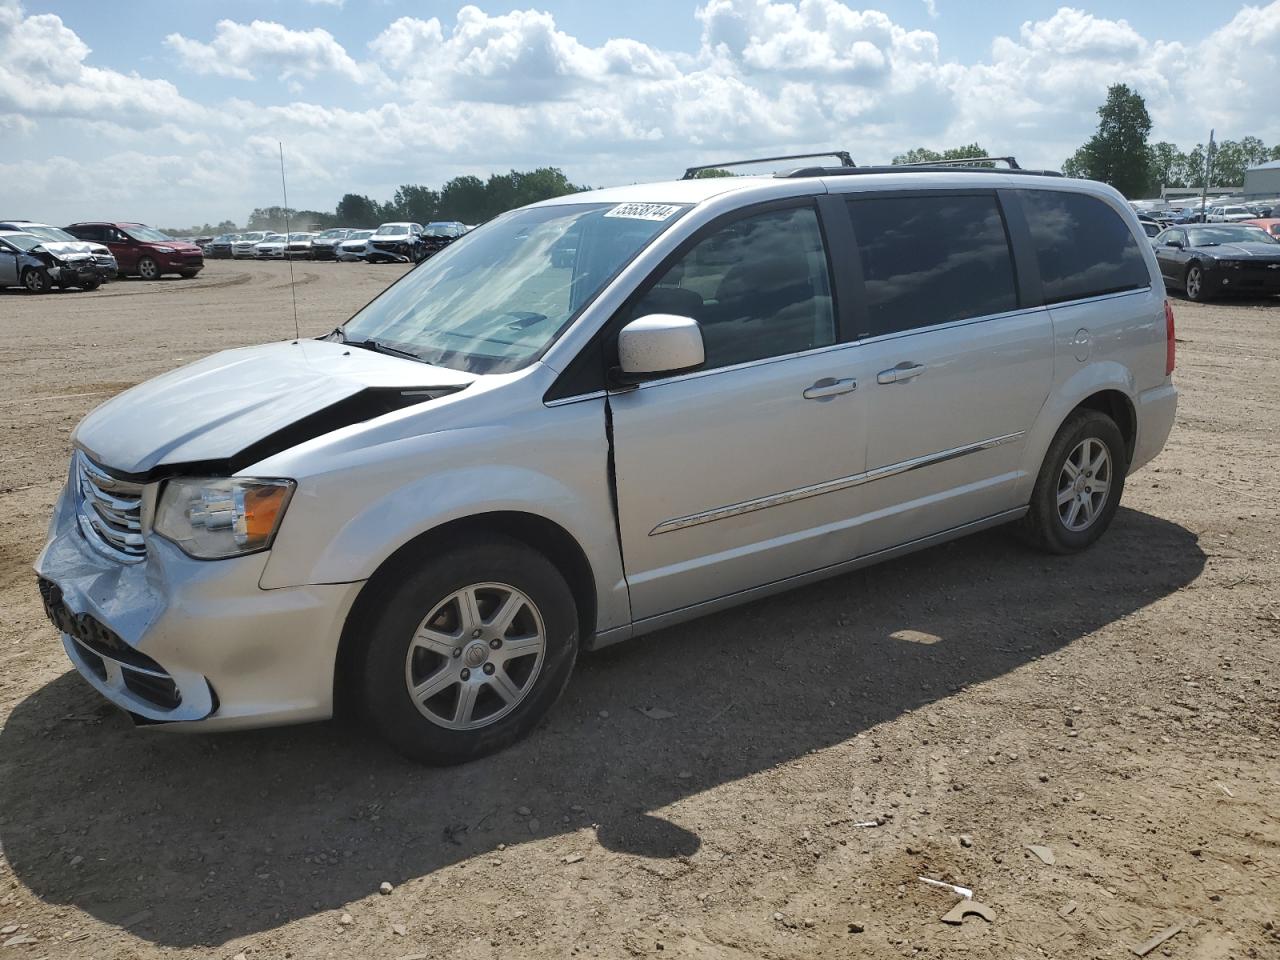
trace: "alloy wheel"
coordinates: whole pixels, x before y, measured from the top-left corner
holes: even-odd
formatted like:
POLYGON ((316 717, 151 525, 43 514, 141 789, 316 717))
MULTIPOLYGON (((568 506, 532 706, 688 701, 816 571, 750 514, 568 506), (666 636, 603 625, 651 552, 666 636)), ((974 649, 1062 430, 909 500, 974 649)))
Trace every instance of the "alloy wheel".
POLYGON ((405 680, 409 694, 418 711, 434 724, 452 730, 474 730, 494 723, 512 712, 529 695, 540 673, 546 649, 546 632, 541 612, 525 593, 507 584, 480 582, 455 591, 433 608, 414 632, 405 661, 405 680))
POLYGON ((24 284, 27 290, 33 293, 44 293, 48 289, 49 283, 47 276, 42 271, 35 269, 29 269, 24 276, 24 284))
POLYGON ((1057 485, 1057 506, 1059 517, 1066 528, 1074 533, 1089 528, 1101 513, 1106 503, 1112 479, 1111 455, 1105 443, 1095 437, 1088 437, 1075 446, 1064 462, 1057 485))
POLYGON ((155 261, 148 257, 140 260, 138 266, 140 278, 147 280, 153 280, 159 278, 159 270, 155 261))
POLYGON ((1186 290, 1188 298, 1195 300, 1199 299, 1202 287, 1202 270, 1197 266, 1192 266, 1189 270, 1186 277, 1186 290))

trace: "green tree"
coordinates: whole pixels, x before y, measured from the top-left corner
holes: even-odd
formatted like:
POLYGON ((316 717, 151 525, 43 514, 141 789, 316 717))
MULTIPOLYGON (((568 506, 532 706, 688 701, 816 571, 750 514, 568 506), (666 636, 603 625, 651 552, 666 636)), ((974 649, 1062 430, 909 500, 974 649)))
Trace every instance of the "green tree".
POLYGON ((1111 184, 1128 198, 1138 198, 1150 189, 1151 159, 1147 141, 1152 124, 1142 96, 1123 83, 1109 86, 1106 102, 1098 109, 1100 120, 1097 132, 1063 165, 1063 173, 1102 181, 1111 184))
POLYGON ((1153 186, 1186 187, 1186 157, 1175 144, 1163 141, 1150 146, 1151 167, 1150 180, 1153 186))
POLYGON ((354 227, 376 227, 381 218, 379 209, 377 204, 367 196, 347 192, 338 203, 336 209, 336 218, 340 225, 354 227))
POLYGON ((455 220, 467 223, 479 223, 483 218, 483 211, 485 206, 486 184, 475 176, 455 177, 443 185, 440 192, 439 217, 444 220, 455 220))
POLYGON ((264 208, 256 208, 251 212, 246 227, 246 231, 283 231, 286 227, 286 220, 292 227, 296 221, 298 211, 280 206, 271 206, 264 208))
POLYGON ((399 187, 390 203, 384 206, 382 213, 382 220, 404 220, 421 223, 427 223, 437 218, 440 196, 438 192, 430 188, 418 185, 407 184, 399 187))
POLYGON ((1246 169, 1268 161, 1270 152, 1263 142, 1258 137, 1246 136, 1239 141, 1225 140, 1217 145, 1214 158, 1213 169, 1214 185, 1242 185, 1246 169))
POLYGON ((972 143, 967 145, 945 149, 941 152, 923 147, 918 147, 893 157, 891 163, 895 165, 908 164, 929 163, 944 160, 955 160, 989 156, 987 152, 980 144, 972 143))

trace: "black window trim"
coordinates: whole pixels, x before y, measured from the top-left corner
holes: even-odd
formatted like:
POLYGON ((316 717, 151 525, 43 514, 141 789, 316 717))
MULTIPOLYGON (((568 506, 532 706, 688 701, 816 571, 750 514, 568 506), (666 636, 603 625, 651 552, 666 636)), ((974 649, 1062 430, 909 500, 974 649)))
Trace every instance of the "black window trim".
POLYGON ((617 335, 623 320, 637 300, 644 296, 670 268, 703 239, 730 223, 779 210, 807 208, 814 210, 826 252, 828 276, 832 295, 836 338, 833 343, 792 354, 779 355, 716 368, 692 370, 651 382, 664 383, 677 378, 711 374, 843 346, 849 342, 849 330, 842 306, 848 299, 849 284, 837 282, 834 244, 844 242, 844 237, 833 238, 824 220, 822 194, 812 193, 799 196, 772 199, 739 207, 721 214, 699 227, 658 263, 631 292, 566 366, 542 397, 545 405, 557 405, 572 400, 601 396, 615 389, 608 382, 608 370, 617 363, 617 335))
POLYGON ((1033 252, 1029 246, 1029 235, 1022 209, 1016 198, 1005 197, 1013 190, 996 187, 883 190, 836 193, 845 207, 852 243, 850 263, 856 265, 858 281, 856 301, 865 312, 867 301, 851 207, 854 202, 878 199, 911 199, 941 197, 979 197, 993 199, 1001 217, 1013 275, 1016 306, 1010 310, 943 321, 928 325, 897 330, 873 329, 867 318, 863 339, 876 341, 995 319, 1023 313, 1040 305, 1033 300, 1040 299, 1040 279, 1033 252))

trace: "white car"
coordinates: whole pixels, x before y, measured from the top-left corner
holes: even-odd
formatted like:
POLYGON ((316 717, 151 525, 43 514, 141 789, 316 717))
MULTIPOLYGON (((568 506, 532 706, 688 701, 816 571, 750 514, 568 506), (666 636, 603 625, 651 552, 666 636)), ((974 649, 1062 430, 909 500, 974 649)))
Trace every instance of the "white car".
POLYGON ((284 255, 291 259, 311 259, 313 255, 312 244, 317 234, 313 232, 294 232, 289 234, 284 255))
POLYGON ((231 244, 231 256, 236 259, 253 258, 257 256, 256 246, 271 236, 276 236, 268 231, 251 231, 239 235, 237 239, 231 244))
POLYGON ((1237 222, 1256 218, 1257 214, 1243 206, 1230 205, 1217 207, 1210 209, 1206 217, 1206 222, 1237 222))
POLYGON ((284 234, 268 234, 262 241, 254 245, 256 259, 283 259, 285 255, 285 248, 288 241, 284 234))
MULTIPOLYGON (((501 214, 407 273, 328 336, 228 350, 129 389, 90 413, 73 432, 73 460, 36 567, 44 603, 69 658, 90 685, 155 729, 213 730, 319 720, 347 702, 403 753, 430 763, 456 763, 501 749, 536 728, 568 685, 579 653, 1005 523, 1049 554, 1081 552, 1103 536, 1119 507, 1126 477, 1159 454, 1175 421, 1174 323, 1153 251, 1121 193, 1100 183, 1013 169, 811 165, 787 173, 633 185, 564 196, 501 214)), ((1145 547, 1127 542, 1068 569, 1109 590, 1107 563, 1130 563, 1145 547)), ((858 669, 854 650, 846 662, 794 664, 814 676, 858 669)), ((1128 522, 1125 541, 1143 539, 1145 524, 1128 522)), ((964 561, 979 567, 991 541, 964 561)), ((1048 578, 1069 568, 1045 559, 1048 578)))
POLYGON ((346 239, 338 243, 334 250, 337 261, 348 262, 363 260, 367 252, 369 239, 373 234, 374 230, 357 230, 351 232, 346 239))

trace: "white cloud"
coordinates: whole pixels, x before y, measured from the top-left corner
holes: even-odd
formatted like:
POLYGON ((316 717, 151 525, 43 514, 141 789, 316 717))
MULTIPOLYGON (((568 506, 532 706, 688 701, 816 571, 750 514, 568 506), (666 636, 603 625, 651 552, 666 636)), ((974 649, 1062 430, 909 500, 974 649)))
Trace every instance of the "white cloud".
MULTIPOLYGON (((439 183, 451 176, 541 165, 559 165, 576 181, 602 184, 675 175, 691 162, 835 147, 849 147, 859 162, 878 162, 915 145, 944 147, 976 140, 995 152, 1017 154, 1024 164, 1056 166, 1093 132, 1108 84, 1125 81, 1146 97, 1158 137, 1190 146, 1216 125, 1220 138, 1253 134, 1280 143, 1280 114, 1272 106, 1272 78, 1280 74, 1280 0, 1208 21, 1194 40, 1180 43, 1145 34, 1126 21, 1067 7, 992 40, 986 55, 960 63, 934 31, 905 28, 886 14, 835 0, 690 0, 688 28, 700 32, 696 53, 674 53, 629 36, 585 44, 541 10, 488 13, 467 5, 451 17, 402 17, 371 26, 366 49, 348 49, 326 30, 309 28, 296 7, 289 24, 221 19, 205 37, 170 34, 164 45, 190 72, 174 82, 98 67, 87 43, 58 15, 27 15, 16 0, 0 0, 0 82, 0 115, 0 130, 12 160, 56 177, 54 221, 101 213, 167 222, 242 216, 277 196, 276 143, 286 142, 292 199, 301 205, 330 207, 347 189, 386 197, 401 182, 439 183), (239 80, 242 94, 232 101, 199 96, 203 83, 191 73, 239 80), (1214 78, 1214 96, 1203 95, 1206 76, 1214 78)), ((0 209, 10 204, 0 175, 0 209)))
POLYGON ((198 73, 247 80, 254 80, 263 69, 274 70, 281 80, 311 79, 323 73, 334 73, 360 83, 366 81, 366 75, 332 34, 322 29, 294 30, 275 22, 255 20, 247 25, 224 19, 217 23, 213 40, 207 44, 173 32, 165 38, 165 44, 176 53, 185 67, 198 73))

